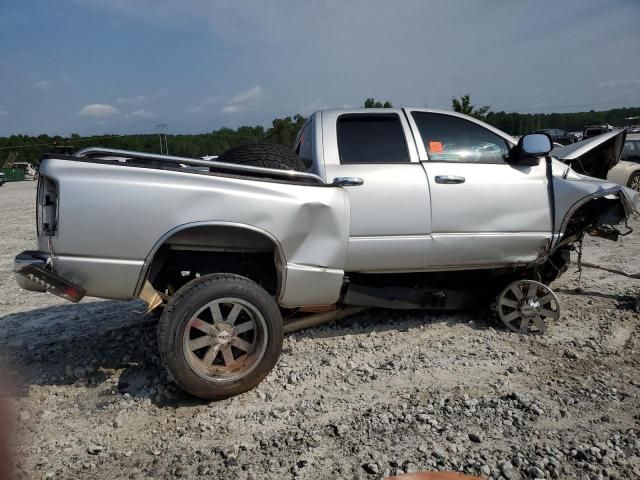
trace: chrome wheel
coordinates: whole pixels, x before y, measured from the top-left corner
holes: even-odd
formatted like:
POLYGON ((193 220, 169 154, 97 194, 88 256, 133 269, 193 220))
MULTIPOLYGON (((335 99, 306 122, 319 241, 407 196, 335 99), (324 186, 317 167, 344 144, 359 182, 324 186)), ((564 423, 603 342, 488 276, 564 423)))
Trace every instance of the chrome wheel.
POLYGON ((183 336, 183 351, 189 367, 199 376, 209 381, 218 382, 234 382, 250 373, 258 364, 264 355, 267 344, 266 337, 266 323, 262 315, 255 306, 239 298, 228 297, 214 300, 204 305, 188 321, 183 336))
POLYGON ((529 280, 523 280, 510 283, 498 297, 497 308, 500 319, 510 330, 524 334, 543 334, 546 330, 548 322, 558 320, 560 313, 560 307, 558 299, 552 290, 540 282, 529 280))
POLYGON ((632 174, 632 176, 630 180, 629 179, 628 187, 636 191, 640 192, 640 174, 632 174))

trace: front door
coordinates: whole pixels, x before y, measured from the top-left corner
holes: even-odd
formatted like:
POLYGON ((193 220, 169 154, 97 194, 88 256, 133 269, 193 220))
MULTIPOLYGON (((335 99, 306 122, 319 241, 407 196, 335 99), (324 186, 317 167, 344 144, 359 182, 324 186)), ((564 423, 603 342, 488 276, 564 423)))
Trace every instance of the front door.
POLYGON ((545 161, 536 166, 525 166, 509 164, 506 159, 511 143, 491 127, 453 114, 414 110, 408 112, 412 127, 418 138, 418 149, 428 180, 431 193, 432 219, 432 244, 429 250, 427 262, 430 267, 484 267, 526 263, 533 261, 543 252, 551 238, 551 221, 545 161))

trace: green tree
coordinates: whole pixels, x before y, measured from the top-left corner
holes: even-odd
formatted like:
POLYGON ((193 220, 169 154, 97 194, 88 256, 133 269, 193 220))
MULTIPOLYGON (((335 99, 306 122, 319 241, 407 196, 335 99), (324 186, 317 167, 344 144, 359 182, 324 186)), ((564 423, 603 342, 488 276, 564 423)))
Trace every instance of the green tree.
MULTIPOLYGON (((523 113, 499 111, 486 111, 484 106, 480 109, 471 104, 470 94, 457 99, 452 99, 453 108, 457 111, 478 116, 491 125, 513 135, 520 135, 539 128, 558 128, 567 131, 581 131, 587 125, 608 123, 619 127, 639 123, 640 107, 619 108, 603 111, 590 111, 567 113, 523 113)), ((157 134, 104 135, 83 137, 73 133, 70 137, 51 136, 42 134, 37 136, 15 135, 0 138, 0 167, 10 159, 37 163, 42 154, 48 152, 65 153, 89 146, 104 147, 155 153, 159 151, 157 134)), ((300 115, 275 119, 269 129, 259 126, 242 126, 236 129, 222 128, 207 133, 197 134, 167 135, 169 149, 172 154, 197 157, 205 155, 218 155, 231 148, 242 144, 268 141, 283 144, 291 147, 299 130, 305 122, 305 118, 300 115)), ((390 102, 381 103, 372 98, 365 101, 365 107, 391 107, 390 102)))
POLYGON ((293 117, 277 118, 273 120, 272 127, 266 132, 265 140, 272 143, 276 143, 288 146, 293 147, 297 134, 304 124, 306 120, 302 115, 296 115, 293 117))
POLYGON ((478 107, 470 103, 471 102, 470 93, 463 95, 459 98, 452 97, 452 107, 454 111, 468 115, 480 119, 485 119, 486 115, 490 108, 489 106, 478 107))
POLYGON ((388 101, 381 102, 376 100, 372 97, 365 99, 365 101, 363 107, 366 108, 393 108, 393 106, 391 102, 387 100, 388 101))

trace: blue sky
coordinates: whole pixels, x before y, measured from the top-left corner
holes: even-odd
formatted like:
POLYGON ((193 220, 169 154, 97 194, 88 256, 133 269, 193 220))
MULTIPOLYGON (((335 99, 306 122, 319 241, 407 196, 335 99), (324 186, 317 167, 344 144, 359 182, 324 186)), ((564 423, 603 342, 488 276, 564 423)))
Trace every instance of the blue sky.
POLYGON ((473 101, 497 110, 543 112, 588 110, 640 105, 640 0, 488 1, 436 0, 272 0, 2 0, 0 6, 0 134, 61 134, 144 133, 153 131, 155 123, 166 122, 171 133, 206 132, 225 126, 268 124, 274 117, 301 113, 306 115, 318 108, 361 105, 367 96, 390 100, 396 105, 413 105, 449 108, 451 96, 471 92, 473 101))

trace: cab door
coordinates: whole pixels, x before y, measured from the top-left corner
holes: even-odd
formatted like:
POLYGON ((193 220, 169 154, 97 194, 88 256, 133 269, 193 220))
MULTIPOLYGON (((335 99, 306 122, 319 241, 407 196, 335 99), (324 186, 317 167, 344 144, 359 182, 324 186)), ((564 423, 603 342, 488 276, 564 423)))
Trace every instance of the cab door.
POLYGON ((338 177, 357 177, 363 180, 363 185, 347 187, 350 205, 350 226, 349 247, 345 271, 372 272, 397 272, 422 270, 426 264, 430 230, 430 203, 426 174, 420 163, 408 123, 402 111, 394 109, 373 109, 364 113, 350 113, 331 111, 322 112, 325 176, 329 182, 338 177))
POLYGON ((427 176, 431 194, 432 222, 432 244, 429 249, 427 264, 431 267, 445 268, 486 267, 527 263, 533 261, 543 252, 551 238, 552 227, 545 161, 533 166, 513 165, 506 161, 509 149, 513 145, 505 134, 488 125, 458 114, 411 109, 408 113, 409 121, 416 136, 421 161, 427 176))

